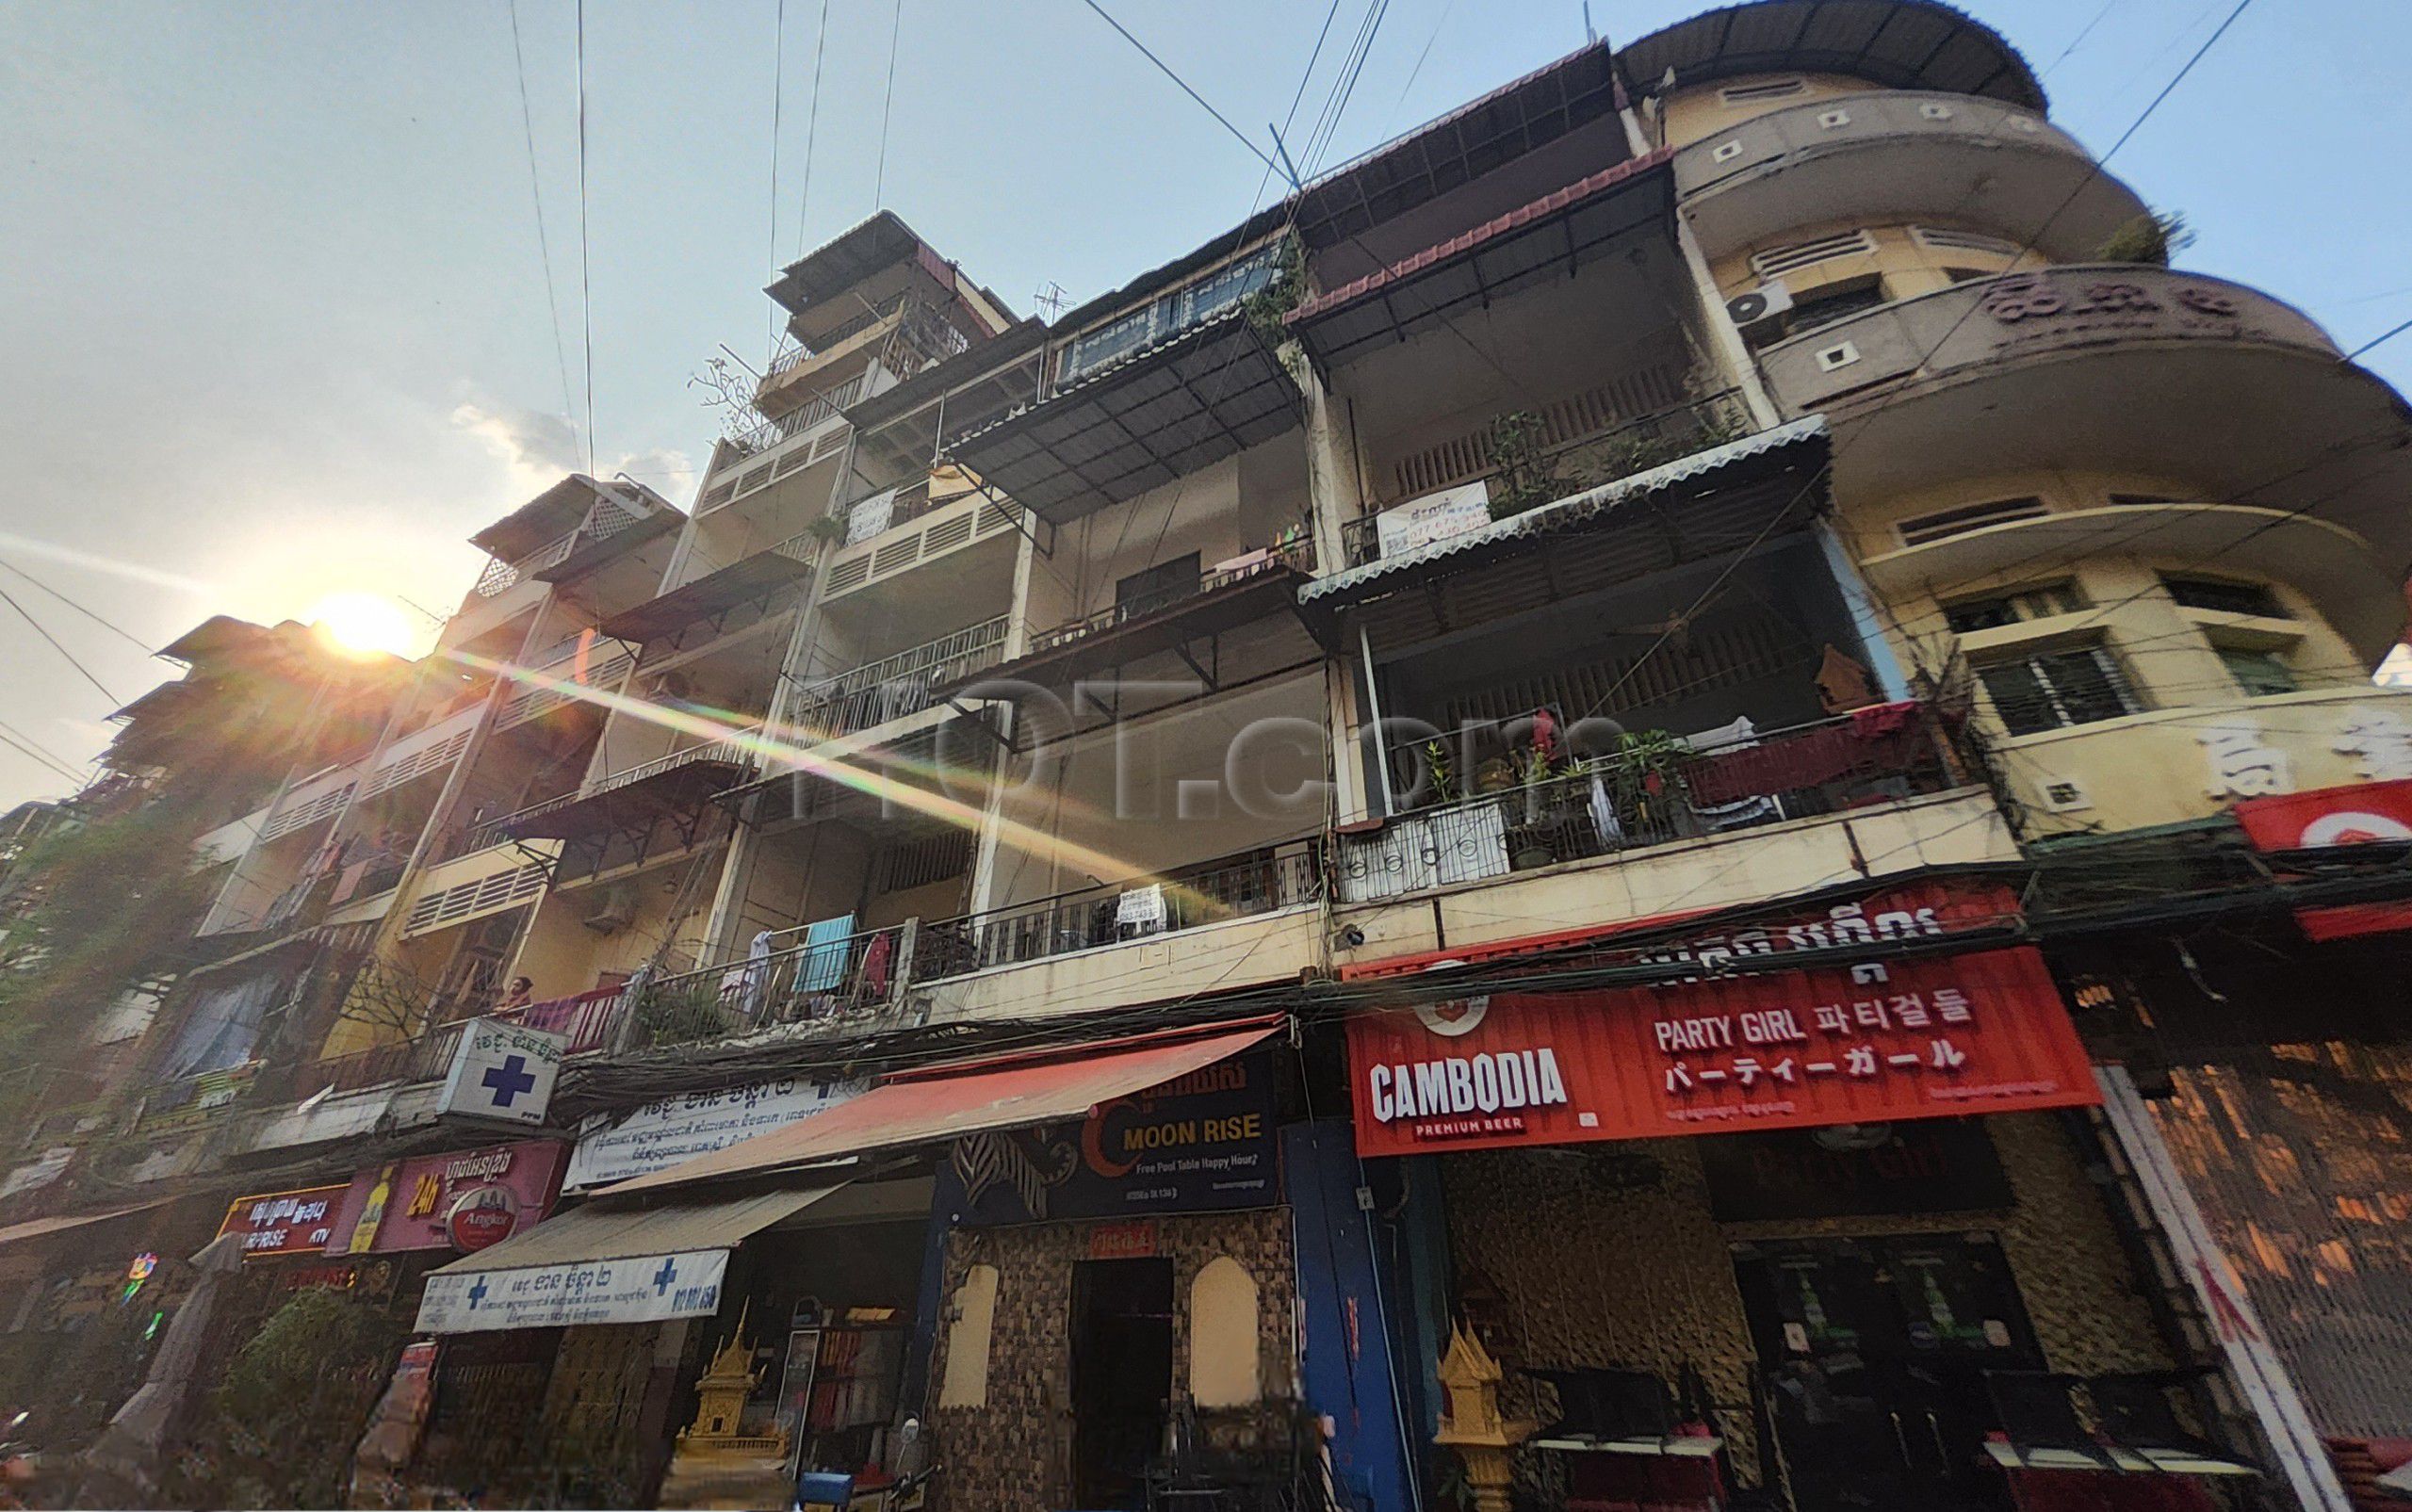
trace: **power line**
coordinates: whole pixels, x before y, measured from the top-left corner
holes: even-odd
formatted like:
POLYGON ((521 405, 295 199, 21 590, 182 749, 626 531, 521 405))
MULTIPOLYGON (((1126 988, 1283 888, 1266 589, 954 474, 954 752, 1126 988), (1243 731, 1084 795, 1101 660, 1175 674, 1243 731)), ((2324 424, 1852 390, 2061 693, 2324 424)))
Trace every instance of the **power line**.
POLYGON ((1087 6, 1136 49, 1200 107, 1204 109, 1253 155, 1265 164, 1268 170, 1279 171, 1274 158, 1261 149, 1146 45, 1103 8, 1098 0, 1083 0, 1087 6))
POLYGON ((814 68, 800 197, 797 253, 800 258, 806 249, 807 225, 820 93, 824 56, 828 0, 822 0, 816 30, 814 68))
POLYGON ((0 723, 0 743, 5 743, 71 781, 79 783, 84 779, 81 772, 22 732, 4 723, 0 723))
MULTIPOLYGON (((769 259, 774 278, 778 269, 778 187, 784 84, 784 24, 786 0, 777 0, 774 22, 774 71, 772 115, 769 209, 770 222, 769 259)), ((767 313, 768 330, 766 340, 766 363, 776 356, 778 326, 777 308, 774 302, 767 313)))
POLYGON ((49 596, 111 632, 139 650, 146 658, 154 654, 154 649, 140 639, 124 630, 113 622, 82 605, 10 562, 0 561, 0 568, 8 571, 49 596))
POLYGON ((89 682, 106 696, 113 706, 122 704, 123 700, 110 691, 36 619, 34 615, 5 590, 0 590, 0 602, 4 602, 26 621, 38 634, 89 682))
POLYGON ((883 102, 882 122, 875 176, 874 210, 884 206, 885 165, 888 152, 903 0, 893 0, 890 42, 883 102))
POLYGON ((577 0, 578 163, 587 469, 591 475, 595 467, 594 395, 595 390, 592 342, 591 256, 587 163, 588 148, 584 0, 577 0))
POLYGON ((2380 345, 2407 330, 2412 330, 2412 319, 2407 319, 2360 346, 2341 358, 2340 362, 2350 363, 2380 345))
POLYGON ((510 0, 509 14, 514 58, 514 77, 518 89, 526 149, 550 322, 563 399, 565 416, 572 412, 574 404, 558 301, 556 281, 550 258, 548 231, 544 214, 520 27, 515 0, 510 0))

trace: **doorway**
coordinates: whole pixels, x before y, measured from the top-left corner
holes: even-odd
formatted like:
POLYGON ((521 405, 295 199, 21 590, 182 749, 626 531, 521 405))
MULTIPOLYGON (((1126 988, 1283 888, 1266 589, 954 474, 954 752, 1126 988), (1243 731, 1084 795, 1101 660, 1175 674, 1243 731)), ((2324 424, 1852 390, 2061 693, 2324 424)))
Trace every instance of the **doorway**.
POLYGON ((1752 1243, 1733 1246, 1736 1277, 1761 1370, 1766 1436, 1781 1454, 1764 1462, 1768 1481, 1788 1483, 1797 1512, 1915 1506, 1947 1512, 1992 1505, 1998 1478, 1986 1470, 1981 1443, 1995 1422, 1984 1381, 1986 1372, 2044 1368, 2030 1325, 1996 1238, 1988 1232, 1752 1243))
POLYGON ((1074 1504, 1085 1508, 1137 1508, 1145 1505, 1147 1468, 1161 1450, 1173 1375, 1173 1267, 1168 1258, 1078 1261, 1074 1270, 1070 1328, 1070 1391, 1074 1419, 1073 1452, 1074 1504))

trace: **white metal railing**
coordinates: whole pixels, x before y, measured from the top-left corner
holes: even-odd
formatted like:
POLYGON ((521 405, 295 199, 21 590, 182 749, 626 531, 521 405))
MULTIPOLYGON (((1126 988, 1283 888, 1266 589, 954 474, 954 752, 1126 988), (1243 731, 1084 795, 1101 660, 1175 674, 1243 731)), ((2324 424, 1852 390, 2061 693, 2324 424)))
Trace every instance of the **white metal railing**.
POLYGON ((869 376, 868 371, 856 374, 812 398, 797 409, 725 439, 722 445, 728 449, 728 460, 749 459, 799 435, 857 400, 869 376))
POLYGON ((833 740, 926 709, 934 701, 932 690, 937 682, 994 665, 1002 658, 1010 616, 1000 616, 810 685, 801 691, 793 719, 806 739, 833 740))
POLYGON ((507 562, 497 558, 489 561, 475 589, 480 597, 492 597, 505 592, 526 578, 565 561, 583 545, 607 540, 645 518, 607 498, 598 497, 591 511, 577 528, 519 559, 507 562))
POLYGON ((764 726, 757 723, 618 772, 592 779, 576 791, 532 805, 487 822, 486 829, 497 836, 508 837, 518 824, 582 800, 621 789, 679 767, 709 761, 727 761, 742 766, 750 764, 755 744, 760 740, 764 726))

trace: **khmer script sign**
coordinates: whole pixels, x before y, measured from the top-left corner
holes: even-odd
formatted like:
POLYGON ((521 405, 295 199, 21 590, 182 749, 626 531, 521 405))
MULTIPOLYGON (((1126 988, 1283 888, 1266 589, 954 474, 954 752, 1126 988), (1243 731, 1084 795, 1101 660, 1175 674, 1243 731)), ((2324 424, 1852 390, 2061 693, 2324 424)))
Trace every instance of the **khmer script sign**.
POLYGON ((562 1184, 564 1191, 580 1191, 651 1173, 788 1125, 841 1102, 864 1090, 866 1081, 853 1081, 824 1083, 790 1079, 725 1091, 674 1097, 647 1104, 619 1117, 600 1117, 589 1123, 572 1156, 562 1184))

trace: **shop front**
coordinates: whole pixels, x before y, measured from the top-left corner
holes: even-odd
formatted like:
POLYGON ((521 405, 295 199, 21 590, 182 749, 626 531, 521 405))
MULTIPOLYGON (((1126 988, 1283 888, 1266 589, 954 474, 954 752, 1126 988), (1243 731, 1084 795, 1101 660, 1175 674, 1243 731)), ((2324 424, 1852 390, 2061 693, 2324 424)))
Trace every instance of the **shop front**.
POLYGON ((741 1333, 759 1371, 741 1428, 789 1436, 795 1461, 852 1480, 856 1506, 901 1483, 936 1506, 999 1512, 1150 1506, 1178 1492, 1200 1505, 1257 1504, 1237 1498, 1285 1493, 1315 1471, 1323 1435, 1302 1401, 1298 1341, 1300 1266, 1288 1202, 1280 1057, 1263 1044, 1286 1021, 1268 1018, 935 1065, 897 1074, 817 1115, 607 1190, 597 1203, 678 1196, 708 1183, 798 1184, 849 1175, 923 1179, 926 1228, 910 1260, 911 1300, 884 1316, 881 1289, 908 1257, 850 1241, 861 1276, 847 1289, 812 1279, 811 1264, 834 1275, 839 1258, 764 1233, 740 1256, 759 1278, 719 1301, 719 1338, 741 1333), (795 1410, 759 1412, 772 1379, 795 1410), (939 1473, 921 1487, 915 1471, 934 1462, 939 1473))
POLYGON ((1505 994, 1352 1015, 1346 1034, 1358 1140, 1380 1206, 1395 1206, 1396 1327, 1417 1336, 1430 1368, 1422 1417, 1449 1454, 1431 1471, 1461 1475, 1478 1494, 1542 1507, 1726 1506, 1752 1495, 1801 1512, 1893 1506, 2184 1505, 2241 1466, 2208 1439, 2212 1415, 2173 1345, 2126 1232, 2091 1174, 2102 1162, 2086 1109, 2100 1101, 2093 1068, 2041 956, 2029 947, 1952 949, 1952 938, 2012 917, 2009 898, 1984 890, 1931 889, 1874 899, 1811 922, 1710 940, 1656 958, 1660 984, 1505 994), (1495 1420, 1468 1406, 1492 1395, 1495 1420))

